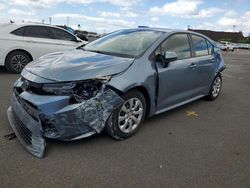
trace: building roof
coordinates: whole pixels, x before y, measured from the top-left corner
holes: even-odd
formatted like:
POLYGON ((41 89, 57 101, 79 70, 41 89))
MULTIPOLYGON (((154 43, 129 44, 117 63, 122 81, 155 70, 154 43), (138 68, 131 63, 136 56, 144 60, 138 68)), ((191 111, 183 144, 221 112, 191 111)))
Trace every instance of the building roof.
POLYGON ((207 36, 212 39, 216 41, 226 40, 228 41, 235 42, 239 42, 240 40, 244 40, 244 36, 243 36, 242 32, 229 32, 217 31, 205 30, 189 29, 189 31, 192 31, 200 33, 207 36))

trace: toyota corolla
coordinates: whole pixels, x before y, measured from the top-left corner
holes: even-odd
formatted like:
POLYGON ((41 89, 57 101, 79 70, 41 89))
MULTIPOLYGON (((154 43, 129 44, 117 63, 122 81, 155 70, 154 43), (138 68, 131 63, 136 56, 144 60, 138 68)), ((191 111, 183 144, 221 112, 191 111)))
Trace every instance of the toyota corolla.
POLYGON ((221 72, 226 68, 219 49, 213 41, 205 36, 194 32, 174 30, 147 28, 137 28, 117 31, 86 45, 73 50, 49 54, 42 57, 26 66, 22 72, 20 78, 15 82, 10 106, 7 113, 10 124, 22 144, 29 152, 38 157, 43 157, 46 144, 46 138, 68 141, 84 138, 105 130, 109 135, 118 140, 126 139, 137 132, 146 117, 161 113, 198 99, 204 97, 210 100, 216 99, 220 92, 222 84, 221 72))

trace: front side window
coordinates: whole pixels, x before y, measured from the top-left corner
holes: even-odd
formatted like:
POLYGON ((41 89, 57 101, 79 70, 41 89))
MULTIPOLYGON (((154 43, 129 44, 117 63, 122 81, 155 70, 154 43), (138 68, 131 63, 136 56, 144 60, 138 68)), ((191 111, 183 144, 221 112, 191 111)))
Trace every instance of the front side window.
POLYGON ((177 59, 181 59, 190 58, 191 56, 191 49, 189 44, 189 40, 187 34, 175 34, 171 36, 161 45, 161 51, 163 56, 165 53, 166 52, 175 52, 177 55, 177 59))
POLYGON ((118 31, 110 34, 94 41, 88 44, 84 47, 85 50, 99 52, 99 53, 103 53, 125 57, 129 57, 134 58, 139 56, 143 54, 143 53, 164 33, 160 31, 146 30, 121 30, 123 31, 118 31))
POLYGON ((205 39, 202 37, 194 35, 192 35, 192 40, 196 56, 203 56, 208 55, 208 49, 206 39, 205 39))
POLYGON ((76 37, 72 35, 66 31, 65 31, 61 29, 55 28, 49 28, 52 33, 54 37, 54 39, 63 40, 72 41, 76 41, 76 37))
POLYGON ((47 38, 50 39, 52 38, 49 32, 46 27, 40 26, 27 26, 25 27, 24 28, 24 36, 27 37, 43 38, 47 38))

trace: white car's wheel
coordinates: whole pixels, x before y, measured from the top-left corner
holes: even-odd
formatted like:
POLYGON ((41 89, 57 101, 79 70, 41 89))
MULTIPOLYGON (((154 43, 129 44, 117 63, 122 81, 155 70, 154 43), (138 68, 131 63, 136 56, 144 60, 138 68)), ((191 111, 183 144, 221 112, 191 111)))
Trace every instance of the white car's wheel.
POLYGON ((5 65, 8 71, 9 71, 16 74, 19 73, 21 73, 22 70, 31 60, 30 56, 26 53, 22 51, 16 51, 9 53, 6 58, 5 65))

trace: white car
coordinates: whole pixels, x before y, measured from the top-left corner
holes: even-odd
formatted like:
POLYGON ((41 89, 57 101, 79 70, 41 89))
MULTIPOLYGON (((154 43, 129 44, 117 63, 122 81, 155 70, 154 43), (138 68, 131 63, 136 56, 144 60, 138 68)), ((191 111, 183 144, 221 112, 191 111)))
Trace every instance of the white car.
POLYGON ((0 66, 5 66, 10 72, 15 73, 20 73, 26 64, 27 64, 33 60, 35 60, 41 56, 49 53, 71 49, 75 48, 87 42, 83 42, 83 41, 67 31, 58 27, 42 24, 23 24, 6 24, 0 25, 0 66))
POLYGON ((221 41, 220 44, 220 46, 221 50, 228 51, 234 51, 235 49, 235 47, 232 43, 228 42, 221 41))

